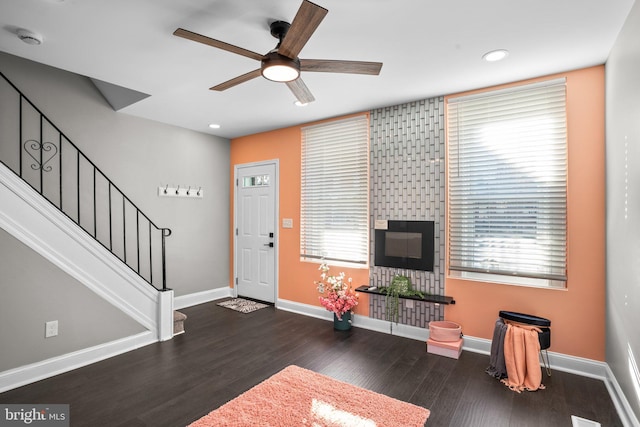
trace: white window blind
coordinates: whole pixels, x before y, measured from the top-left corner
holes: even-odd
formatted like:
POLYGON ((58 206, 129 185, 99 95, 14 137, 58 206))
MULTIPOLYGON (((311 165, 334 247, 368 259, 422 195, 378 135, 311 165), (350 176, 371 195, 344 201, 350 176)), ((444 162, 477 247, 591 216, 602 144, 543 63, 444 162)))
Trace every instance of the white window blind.
POLYGON ((450 99, 447 106, 449 173, 449 265, 452 275, 482 278, 482 273, 494 275, 499 281, 546 286, 563 286, 566 279, 566 191, 567 161, 565 80, 561 79, 526 86, 450 99))
POLYGON ((366 264, 368 257, 368 119, 366 115, 302 128, 301 214, 301 257, 308 259, 321 259, 351 263, 366 264))

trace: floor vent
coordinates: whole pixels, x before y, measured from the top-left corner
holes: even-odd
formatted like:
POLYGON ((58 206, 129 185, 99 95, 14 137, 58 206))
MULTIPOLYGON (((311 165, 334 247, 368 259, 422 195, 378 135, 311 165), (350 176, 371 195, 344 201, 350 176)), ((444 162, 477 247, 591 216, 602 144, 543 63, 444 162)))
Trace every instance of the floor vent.
POLYGON ((571 417, 572 423, 572 427, 601 427, 601 424, 597 422, 572 415, 571 417))

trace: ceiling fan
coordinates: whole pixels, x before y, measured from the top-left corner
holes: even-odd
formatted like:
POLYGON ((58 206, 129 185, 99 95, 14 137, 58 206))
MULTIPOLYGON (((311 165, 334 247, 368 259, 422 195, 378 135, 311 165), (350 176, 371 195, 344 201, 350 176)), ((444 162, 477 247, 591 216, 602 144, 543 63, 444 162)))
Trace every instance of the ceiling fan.
POLYGON ((270 24, 270 34, 279 40, 276 47, 264 55, 180 28, 174 31, 174 35, 224 50, 250 58, 261 61, 261 67, 210 88, 210 90, 223 91, 257 77, 261 75, 269 80, 285 83, 300 103, 305 104, 316 100, 300 77, 300 71, 379 75, 383 63, 374 62, 314 59, 301 59, 297 56, 329 11, 307 0, 303 1, 291 24, 283 21, 275 21, 270 24))

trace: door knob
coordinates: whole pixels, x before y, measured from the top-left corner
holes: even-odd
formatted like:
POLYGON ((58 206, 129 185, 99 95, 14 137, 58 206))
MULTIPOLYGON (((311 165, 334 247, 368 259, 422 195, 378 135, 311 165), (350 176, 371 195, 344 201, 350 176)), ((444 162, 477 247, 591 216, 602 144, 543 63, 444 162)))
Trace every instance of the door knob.
POLYGON ((269 242, 269 243, 264 244, 264 246, 273 247, 274 247, 274 243, 273 242, 269 242))

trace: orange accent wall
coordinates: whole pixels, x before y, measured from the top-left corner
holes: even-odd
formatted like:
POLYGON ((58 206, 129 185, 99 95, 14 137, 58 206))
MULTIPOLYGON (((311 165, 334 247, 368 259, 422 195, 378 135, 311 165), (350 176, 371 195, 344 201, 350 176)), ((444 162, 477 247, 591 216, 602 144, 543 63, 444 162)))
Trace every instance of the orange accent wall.
MULTIPOLYGON (((231 223, 230 242, 231 252, 230 271, 234 272, 234 209, 233 200, 234 170, 236 165, 275 159, 279 159, 280 184, 279 189, 279 210, 278 229, 279 237, 278 298, 305 304, 321 306, 318 300, 319 295, 314 284, 320 277, 317 263, 300 261, 300 226, 301 138, 301 126, 295 126, 253 135, 236 138, 231 141, 231 223), (293 218, 293 229, 282 229, 282 218, 293 218)), ((354 286, 369 285, 369 268, 349 268, 335 267, 330 265, 332 275, 344 271, 348 277, 352 277, 354 286)), ((359 303, 354 312, 368 317, 369 311, 368 294, 360 294, 359 303)))
POLYGON ((446 308, 446 319, 462 324, 464 335, 482 338, 491 339, 494 324, 500 310, 516 311, 544 317, 551 320, 551 351, 601 361, 605 361, 605 176, 604 172, 605 138, 605 99, 604 66, 589 68, 528 81, 529 82, 565 76, 567 81, 568 170, 568 230, 567 261, 568 281, 566 290, 554 290, 505 285, 449 278, 445 280, 446 295, 455 296, 456 304, 446 308))
MULTIPOLYGON (((549 318, 552 322, 552 336, 551 351, 601 361, 605 358, 605 233, 604 118, 604 65, 526 81, 530 82, 565 76, 567 80, 568 148, 568 286, 566 290, 551 290, 445 278, 446 294, 454 297, 457 304, 445 307, 445 318, 461 324, 465 335, 491 340, 494 324, 500 310, 517 311, 549 318)), ((278 298, 320 306, 313 282, 318 279, 318 264, 300 261, 299 256, 301 126, 286 128, 238 138, 231 140, 231 171, 239 164, 275 159, 280 160, 279 257, 278 298), (282 218, 293 218, 294 229, 281 229, 282 218)), ((356 286, 369 283, 369 269, 351 269, 333 268, 332 272, 344 271, 353 278, 356 286)), ((357 313, 368 316, 368 296, 361 294, 357 313)), ((230 271, 233 271, 233 234, 230 230, 231 254, 230 271)), ((231 220, 233 225, 233 182, 232 178, 231 220)))

